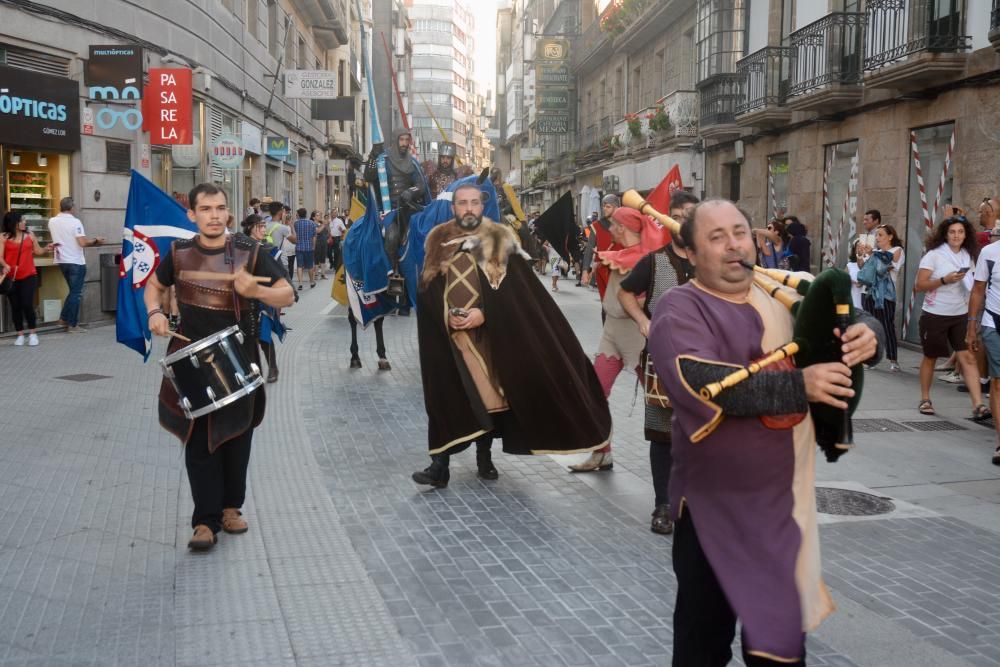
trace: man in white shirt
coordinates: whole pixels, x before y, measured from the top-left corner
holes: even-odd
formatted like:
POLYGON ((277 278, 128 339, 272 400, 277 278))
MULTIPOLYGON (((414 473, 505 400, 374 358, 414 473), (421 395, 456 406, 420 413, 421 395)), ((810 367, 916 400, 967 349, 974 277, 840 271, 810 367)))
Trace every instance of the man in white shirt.
POLYGON ((346 225, 339 212, 335 212, 334 218, 330 222, 330 231, 332 255, 332 264, 334 272, 338 270, 342 261, 342 253, 341 244, 344 232, 346 231, 346 225))
MULTIPOLYGON (((966 341, 972 351, 978 351, 981 345, 985 351, 988 363, 988 371, 991 379, 990 404, 992 414, 1000 416, 1000 241, 990 244, 982 249, 977 262, 975 272, 975 282, 970 297, 966 341)), ((994 418, 999 443, 992 458, 992 464, 1000 466, 1000 419, 994 418)))
POLYGON ((69 291, 60 315, 60 322, 69 333, 79 333, 84 331, 79 325, 79 314, 86 271, 86 261, 83 248, 101 245, 105 240, 100 237, 90 239, 86 238, 82 222, 72 214, 76 205, 71 197, 64 197, 60 202, 60 213, 49 220, 48 227, 54 252, 54 261, 59 267, 66 281, 69 291))

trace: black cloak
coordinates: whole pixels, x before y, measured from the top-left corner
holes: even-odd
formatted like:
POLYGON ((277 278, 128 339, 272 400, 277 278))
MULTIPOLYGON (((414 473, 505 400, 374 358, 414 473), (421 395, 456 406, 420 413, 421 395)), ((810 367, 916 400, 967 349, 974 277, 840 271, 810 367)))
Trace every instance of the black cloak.
MULTIPOLYGON (((486 240, 473 254, 477 261, 485 320, 484 327, 496 375, 510 408, 510 419, 504 424, 503 451, 515 454, 565 454, 594 451, 609 443, 612 424, 608 404, 593 367, 565 317, 524 260, 510 230, 486 219, 474 233, 486 240), (495 236, 497 228, 510 235, 511 243, 491 243, 487 237, 495 236), (498 287, 494 288, 482 267, 487 266, 498 287), (497 281, 497 265, 505 267, 497 281)), ((435 271, 459 246, 442 247, 441 242, 469 234, 452 221, 434 229, 428 238, 425 271, 417 297, 418 340, 426 410, 429 418, 428 443, 430 453, 455 452, 493 428, 493 419, 484 407, 462 358, 450 339, 444 302, 445 274, 435 271)))

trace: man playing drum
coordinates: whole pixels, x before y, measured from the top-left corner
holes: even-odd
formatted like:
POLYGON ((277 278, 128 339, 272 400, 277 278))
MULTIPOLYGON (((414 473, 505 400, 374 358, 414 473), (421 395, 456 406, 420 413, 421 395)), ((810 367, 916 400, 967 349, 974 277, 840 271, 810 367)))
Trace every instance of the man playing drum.
MULTIPOLYGON (((214 185, 203 183, 190 190, 188 217, 197 224, 198 235, 190 240, 177 240, 161 258, 161 262, 147 284, 144 298, 151 333, 162 336, 170 335, 167 318, 159 307, 165 290, 174 285, 181 315, 180 334, 195 343, 237 323, 244 336, 241 345, 249 358, 259 365, 252 299, 277 308, 291 306, 295 295, 280 266, 267 252, 259 252, 259 244, 245 237, 226 236, 225 231, 229 213, 226 193, 214 185), (263 277, 271 286, 263 284, 254 277, 263 277)), ((245 498, 247 472, 253 430, 262 420, 265 404, 262 387, 206 415, 189 420, 180 405, 180 398, 170 381, 164 378, 159 395, 159 422, 185 444, 185 461, 194 503, 192 525, 194 532, 188 548, 208 551, 216 542, 216 532, 244 533, 248 528, 240 510, 245 498)), ((176 337, 169 342, 168 355, 186 344, 176 337)))

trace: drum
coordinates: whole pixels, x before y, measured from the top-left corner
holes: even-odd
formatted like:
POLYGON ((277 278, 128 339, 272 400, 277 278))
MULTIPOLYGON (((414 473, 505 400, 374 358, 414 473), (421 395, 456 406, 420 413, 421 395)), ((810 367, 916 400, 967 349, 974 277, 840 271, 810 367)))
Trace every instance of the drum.
POLYGON ((264 383, 259 367, 249 359, 243 347, 244 336, 238 326, 234 325, 175 351, 160 362, 164 374, 171 382, 179 397, 179 406, 190 420, 206 415, 249 395, 264 383))

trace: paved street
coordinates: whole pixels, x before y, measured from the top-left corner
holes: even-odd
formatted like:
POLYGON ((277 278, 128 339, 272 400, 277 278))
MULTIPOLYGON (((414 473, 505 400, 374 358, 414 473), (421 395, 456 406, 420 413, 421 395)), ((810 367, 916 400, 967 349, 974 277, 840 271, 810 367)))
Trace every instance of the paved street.
MULTIPOLYGON (((252 529, 244 536, 222 535, 215 551, 197 556, 186 551, 191 505, 179 444, 156 425, 155 402, 162 342, 148 364, 114 341, 114 327, 95 327, 84 335, 45 334, 39 348, 17 348, 0 339, 0 665, 154 664, 367 665, 669 665, 674 578, 670 566, 670 539, 648 531, 652 499, 648 455, 633 376, 622 376, 611 398, 615 424, 615 470, 597 475, 569 475, 564 467, 578 457, 494 457, 502 477, 493 483, 477 480, 472 452, 455 457, 447 490, 425 490, 410 481, 410 472, 428 465, 414 318, 390 318, 384 325, 392 372, 376 371, 373 332, 362 335, 363 370, 348 371, 349 332, 343 308, 330 308, 327 283, 321 283, 288 312, 293 331, 280 348, 281 380, 268 388, 268 415, 255 437, 246 515, 252 529)), ((820 486, 860 490, 893 500, 893 511, 873 517, 822 515, 824 573, 840 610, 808 639, 810 666, 1000 666, 1000 468, 990 465, 993 431, 968 421, 968 398, 937 381, 934 388, 935 418, 918 415, 917 353, 903 351, 903 375, 870 371, 856 425, 858 447, 836 464, 819 463, 820 486)), ((563 281, 557 299, 588 349, 596 349, 600 319, 596 294, 563 281)))

